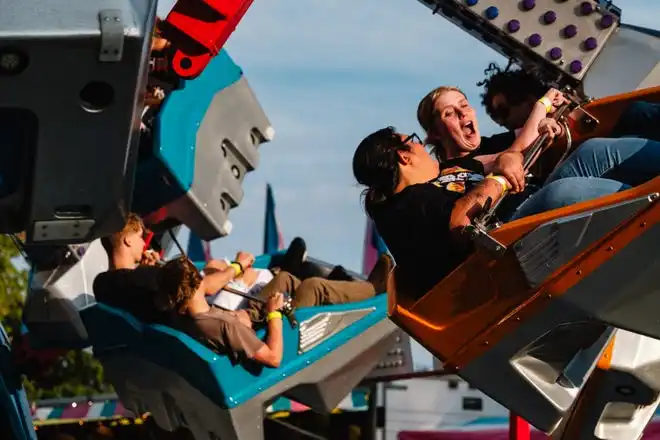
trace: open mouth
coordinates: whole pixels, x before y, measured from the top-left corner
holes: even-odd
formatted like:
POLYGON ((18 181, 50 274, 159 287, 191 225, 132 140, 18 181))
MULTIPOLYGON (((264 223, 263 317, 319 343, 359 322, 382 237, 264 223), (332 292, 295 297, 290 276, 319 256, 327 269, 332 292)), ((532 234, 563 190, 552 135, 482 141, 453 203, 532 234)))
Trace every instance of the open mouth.
POLYGON ((463 125, 462 130, 464 134, 464 135, 469 136, 474 135, 476 131, 474 125, 474 124, 471 120, 463 125))

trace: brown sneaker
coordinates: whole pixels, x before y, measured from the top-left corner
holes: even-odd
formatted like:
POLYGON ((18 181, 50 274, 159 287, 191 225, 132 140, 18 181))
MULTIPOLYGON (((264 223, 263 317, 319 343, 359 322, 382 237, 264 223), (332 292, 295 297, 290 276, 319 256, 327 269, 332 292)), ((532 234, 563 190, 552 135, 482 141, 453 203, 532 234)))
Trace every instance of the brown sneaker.
POLYGON ((373 269, 367 279, 374 287, 376 294, 386 293, 387 279, 388 275, 392 270, 394 266, 392 258, 388 254, 384 253, 380 255, 380 256, 373 269))

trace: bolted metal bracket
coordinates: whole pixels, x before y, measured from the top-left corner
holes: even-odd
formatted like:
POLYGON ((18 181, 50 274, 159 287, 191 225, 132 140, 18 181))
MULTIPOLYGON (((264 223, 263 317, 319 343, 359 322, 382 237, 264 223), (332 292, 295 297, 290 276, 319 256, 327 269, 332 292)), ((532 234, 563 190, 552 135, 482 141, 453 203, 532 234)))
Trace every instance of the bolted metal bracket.
POLYGON ((55 220, 37 221, 33 223, 33 229, 32 240, 35 242, 60 241, 79 241, 88 235, 91 229, 95 224, 94 220, 88 219, 73 219, 69 220, 55 220))
POLYGON ((474 243, 479 247, 485 249, 499 257, 505 254, 507 247, 503 244, 499 242, 490 235, 488 233, 480 224, 476 224, 464 227, 464 232, 467 233, 474 243))
POLYGON ((100 62, 120 62, 123 54, 124 32, 124 23, 122 17, 121 10, 115 9, 108 9, 99 11, 100 30, 101 36, 101 44, 99 58, 100 62))

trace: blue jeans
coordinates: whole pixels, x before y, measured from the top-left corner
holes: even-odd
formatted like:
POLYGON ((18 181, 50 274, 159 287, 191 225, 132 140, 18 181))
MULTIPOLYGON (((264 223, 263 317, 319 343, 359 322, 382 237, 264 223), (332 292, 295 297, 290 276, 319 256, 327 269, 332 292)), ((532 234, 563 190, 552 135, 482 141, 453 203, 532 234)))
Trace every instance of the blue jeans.
POLYGON ((521 204, 513 214, 510 221, 585 201, 594 199, 621 191, 630 187, 620 182, 609 179, 589 177, 567 177, 553 182, 545 186, 521 204))
POLYGON ((626 108, 609 136, 614 138, 627 137, 638 137, 656 141, 660 141, 660 104, 641 101, 635 101, 626 108))
POLYGON ((607 138, 595 138, 587 141, 582 145, 558 168, 551 174, 542 188, 519 206, 512 216, 511 220, 535 214, 608 195, 643 183, 660 175, 660 142, 640 138, 630 137, 617 139, 607 138))

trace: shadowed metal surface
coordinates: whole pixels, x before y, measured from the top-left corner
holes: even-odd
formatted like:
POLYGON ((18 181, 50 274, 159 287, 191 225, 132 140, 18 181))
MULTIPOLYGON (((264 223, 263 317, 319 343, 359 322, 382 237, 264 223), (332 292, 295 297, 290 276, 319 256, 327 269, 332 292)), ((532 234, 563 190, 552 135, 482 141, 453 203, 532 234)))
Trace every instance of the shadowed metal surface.
POLYGON ((583 440, 641 440, 645 428, 653 416, 660 402, 660 341, 622 330, 617 330, 609 366, 605 369, 596 369, 588 384, 578 398, 578 404, 571 410, 571 418, 567 418, 565 422, 552 438, 559 440, 570 440, 576 438, 583 440))
MULTIPOLYGON (((385 297, 364 302, 339 306, 328 306, 333 315, 362 315, 347 327, 337 327, 307 353, 291 355, 298 352, 296 331, 285 329, 285 358, 279 369, 244 366, 231 366, 219 355, 212 352, 184 335, 161 326, 144 326, 136 321, 124 321, 128 315, 117 311, 111 312, 104 306, 95 306, 82 312, 85 323, 95 344, 95 353, 102 361, 119 395, 128 408, 141 406, 150 409, 159 424, 165 428, 182 425, 187 426, 194 432, 205 433, 213 432, 224 439, 261 439, 263 410, 268 403, 280 395, 293 399, 317 411, 329 412, 372 370, 394 343, 396 327, 385 317, 385 297), (221 423, 217 417, 206 417, 211 411, 216 414, 222 412, 225 423, 221 423), (107 338, 108 328, 113 328, 113 338, 107 338), (377 314, 375 309, 369 303, 379 303, 377 314), (232 389, 240 390, 240 394, 230 395, 232 389), (157 347, 168 347, 167 353, 157 347), (223 359, 223 364, 212 365, 223 359), (143 380, 145 375, 150 376, 148 381, 143 380)), ((326 307, 308 309, 309 318, 301 319, 302 323, 322 312, 326 307)))
POLYGON ((3 121, 23 111, 21 122, 32 121, 27 134, 20 134, 12 127, 2 127, 12 141, 5 145, 4 150, 21 152, 14 163, 6 162, 0 168, 2 175, 14 172, 16 204, 0 204, 0 231, 7 232, 26 230, 28 241, 54 243, 82 243, 121 229, 132 198, 133 176, 137 158, 138 131, 151 35, 157 1, 109 0, 101 5, 95 2, 42 1, 28 0, 20 2, 1 0, 0 7, 0 59, 15 61, 2 64, 4 70, 0 86, 0 105, 5 113, 3 121), (7 72, 8 66, 22 66, 19 70, 7 72))

